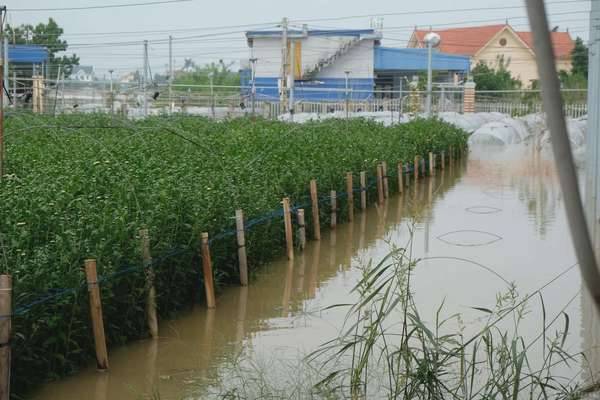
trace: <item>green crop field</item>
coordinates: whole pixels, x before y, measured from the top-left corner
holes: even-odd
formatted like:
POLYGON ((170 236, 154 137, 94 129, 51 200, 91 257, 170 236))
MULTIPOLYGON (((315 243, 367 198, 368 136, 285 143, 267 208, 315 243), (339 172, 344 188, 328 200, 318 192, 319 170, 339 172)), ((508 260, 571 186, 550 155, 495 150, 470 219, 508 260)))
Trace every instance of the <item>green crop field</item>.
MULTIPOLYGON (((345 191, 345 171, 353 171, 357 185, 359 172, 363 170, 374 176, 376 165, 385 160, 391 167, 402 161, 410 162, 415 156, 466 146, 466 133, 439 120, 418 120, 390 127, 364 120, 337 120, 299 125, 262 120, 240 119, 221 121, 179 116, 150 118, 135 122, 98 115, 76 115, 57 117, 17 115, 6 118, 6 174, 0 184, 0 272, 13 276, 15 313, 13 320, 13 391, 19 395, 34 384, 73 372, 94 357, 88 298, 82 266, 85 258, 97 258, 108 347, 146 336, 145 289, 138 232, 142 227, 149 230, 156 277, 159 316, 166 317, 196 301, 203 301, 198 251, 199 235, 206 230, 213 238, 235 226, 234 211, 241 208, 249 220, 280 209, 281 198, 288 195, 294 204, 307 203, 309 180, 317 178, 322 196, 332 190, 345 191), (23 307, 40 298, 40 304, 23 307)), ((271 218, 255 224, 246 234, 250 270, 284 251, 283 219, 271 218)), ((238 281, 235 236, 228 236, 211 243, 217 286, 238 281)))

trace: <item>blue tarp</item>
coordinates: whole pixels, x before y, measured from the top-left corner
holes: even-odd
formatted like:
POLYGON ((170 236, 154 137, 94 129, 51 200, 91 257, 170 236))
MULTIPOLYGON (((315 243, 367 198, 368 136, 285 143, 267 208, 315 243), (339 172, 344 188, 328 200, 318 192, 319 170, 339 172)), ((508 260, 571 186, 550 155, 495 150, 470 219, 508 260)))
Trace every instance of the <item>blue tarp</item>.
MULTIPOLYGON (((294 94, 297 101, 338 101, 346 99, 345 78, 324 78, 317 81, 306 82, 302 81, 296 81, 294 94)), ((272 101, 279 101, 278 77, 257 77, 255 86, 256 88, 256 98, 259 100, 272 101)), ((351 100, 365 100, 373 97, 374 79, 354 79, 350 78, 348 82, 348 86, 350 90, 349 95, 351 100)), ((242 95, 249 98, 251 91, 251 76, 249 72, 245 72, 241 74, 242 95)))
POLYGON ((33 45, 9 45, 8 50, 8 58, 10 63, 21 63, 40 64, 48 61, 48 52, 46 48, 41 46, 33 45))
MULTIPOLYGON (((428 56, 428 50, 420 48, 399 48, 375 47, 375 70, 389 70, 412 71, 427 70, 428 56)), ((442 71, 459 71, 467 73, 470 68, 470 61, 468 56, 450 55, 434 50, 432 57, 432 69, 442 71)))

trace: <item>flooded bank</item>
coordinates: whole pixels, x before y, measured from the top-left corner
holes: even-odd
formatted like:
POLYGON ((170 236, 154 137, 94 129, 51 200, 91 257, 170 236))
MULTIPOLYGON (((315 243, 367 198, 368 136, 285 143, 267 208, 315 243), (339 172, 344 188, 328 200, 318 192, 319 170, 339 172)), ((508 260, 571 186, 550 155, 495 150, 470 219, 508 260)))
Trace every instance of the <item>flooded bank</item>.
MULTIPOLYGON (((569 315, 570 329, 565 347, 574 354, 591 345, 594 322, 581 294, 581 282, 569 236, 558 183, 549 160, 534 158, 528 153, 490 152, 484 149, 474 149, 467 160, 438 172, 437 176, 409 184, 403 195, 390 197, 383 206, 373 206, 366 213, 357 212, 354 223, 338 225, 337 230, 324 234, 320 242, 309 242, 305 251, 296 255, 295 261, 280 260, 267 265, 248 288, 229 287, 219 295, 215 311, 199 306, 174 321, 161 321, 159 340, 137 342, 110 352, 110 372, 100 374, 91 366, 77 375, 47 385, 30 398, 37 399, 195 399, 216 396, 222 387, 229 388, 228 378, 236 367, 248 386, 263 384, 266 380, 285 389, 304 377, 296 368, 301 359, 325 342, 337 337, 346 317, 346 309, 325 309, 335 304, 350 303, 358 299, 351 291, 363 273, 361 266, 380 260, 395 246, 410 246, 413 258, 422 260, 416 266, 412 289, 422 318, 427 322, 432 321, 440 304, 444 303, 444 314, 462 313, 461 324, 447 329, 463 329, 466 335, 476 332, 483 313, 476 308, 495 308, 498 293, 509 291, 512 281, 521 295, 533 293, 548 284, 528 305, 526 317, 519 326, 520 334, 534 341, 541 329, 564 311, 569 315), (545 319, 540 306, 542 298, 546 311, 545 319), (262 375, 257 382, 256 372, 262 375)), ((561 371, 577 380, 580 366, 572 365, 574 369, 561 371)), ((547 329, 558 330, 559 326, 551 325, 547 329)))

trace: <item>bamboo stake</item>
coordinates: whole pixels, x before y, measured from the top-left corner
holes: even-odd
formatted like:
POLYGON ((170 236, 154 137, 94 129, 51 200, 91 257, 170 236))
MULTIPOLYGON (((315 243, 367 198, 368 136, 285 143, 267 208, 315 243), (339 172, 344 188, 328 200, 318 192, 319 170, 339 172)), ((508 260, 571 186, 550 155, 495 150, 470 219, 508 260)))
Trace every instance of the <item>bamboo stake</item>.
POLYGON ((383 169, 381 165, 377 165, 377 182, 378 200, 378 204, 381 204, 380 205, 384 203, 383 182, 383 169))
POLYGON ((155 276, 154 270, 151 268, 152 260, 150 251, 149 234, 148 229, 143 229, 139 231, 141 241, 142 259, 146 277, 146 282, 148 289, 147 300, 146 304, 147 320, 149 331, 152 338, 158 338, 158 322, 156 310, 156 292, 154 284, 155 276))
POLYGON ((346 175, 346 180, 347 188, 346 186, 348 205, 348 221, 351 222, 354 220, 354 203, 353 180, 353 176, 352 172, 347 172, 346 175))
POLYGON ((245 237, 244 218, 242 210, 236 210, 235 216, 236 220, 237 237, 238 251, 239 269, 240 277, 240 282, 242 286, 248 286, 248 275, 247 258, 245 241, 245 237))
POLYGON ((444 170, 445 168, 445 151, 442 151, 441 154, 441 169, 444 170))
POLYGON ((286 248, 288 260, 293 260, 294 256, 293 247, 293 240, 292 223, 290 205, 290 199, 286 197, 282 199, 284 218, 285 232, 286 244, 286 248))
POLYGON ((297 212, 297 220, 299 228, 298 230, 299 234, 299 246, 300 250, 304 250, 306 246, 306 237, 305 216, 305 210, 303 209, 298 209, 297 212))
POLYGON ((90 301, 90 308, 96 353, 97 365, 98 370, 108 370, 108 359, 102 312, 101 299, 99 288, 99 284, 97 276, 96 260, 92 259, 87 259, 85 262, 85 271, 90 301))
POLYGON ((360 172, 360 190, 361 204, 361 208, 363 211, 366 210, 367 204, 367 196, 366 177, 366 173, 367 172, 364 171, 360 172))
POLYGON ((312 206, 312 212, 314 232, 314 240, 321 240, 319 209, 318 198, 317 183, 314 179, 310 181, 310 191, 312 206))
POLYGON ((330 194, 331 198, 331 229, 336 229, 337 221, 337 198, 336 191, 332 190, 330 194))
POLYGON ((430 176, 433 176, 435 172, 434 157, 433 152, 429 152, 429 170, 430 176))
POLYGON ((403 193, 403 184, 404 186, 403 177, 404 171, 403 164, 401 161, 398 165, 397 169, 398 171, 398 189, 399 193, 403 193))
POLYGON ((209 236, 207 232, 201 233, 201 249, 203 272, 205 290, 207 302, 207 307, 210 309, 214 309, 216 305, 213 276, 212 265, 209 242, 209 236))
POLYGON ((417 154, 414 159, 414 173, 415 183, 418 179, 419 173, 419 158, 420 158, 417 154))
POLYGON ((0 275, 0 400, 9 400, 10 396, 10 383, 11 361, 11 352, 10 341, 12 318, 12 277, 9 275, 0 275))
POLYGON ((387 164, 384 160, 384 162, 382 162, 382 168, 383 182, 384 198, 389 198, 389 182, 387 172, 387 164))

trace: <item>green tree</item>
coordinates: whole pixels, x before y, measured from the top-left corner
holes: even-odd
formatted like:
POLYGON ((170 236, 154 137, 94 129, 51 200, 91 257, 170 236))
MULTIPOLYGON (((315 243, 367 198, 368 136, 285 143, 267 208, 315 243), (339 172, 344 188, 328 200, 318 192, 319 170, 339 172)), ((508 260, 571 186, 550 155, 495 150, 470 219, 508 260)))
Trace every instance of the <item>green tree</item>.
POLYGON ((79 65, 79 58, 76 54, 68 55, 58 55, 58 53, 64 52, 68 49, 68 44, 66 40, 60 39, 65 31, 50 17, 47 23, 38 23, 37 25, 25 24, 18 26, 7 25, 6 34, 12 44, 33 44, 43 46, 48 50, 49 56, 49 78, 54 79, 58 72, 58 68, 60 65, 65 77, 70 75, 74 65, 79 65))
POLYGON ((587 79, 588 75, 588 49, 583 40, 578 36, 575 41, 575 45, 571 53, 572 59, 572 65, 571 74, 575 75, 579 74, 583 76, 587 79))
MULTIPOLYGON (((240 77, 239 73, 231 69, 233 63, 227 65, 222 59, 217 63, 212 63, 201 66, 197 66, 190 60, 186 60, 186 67, 194 69, 190 72, 181 71, 175 74, 174 84, 191 85, 209 85, 212 76, 213 85, 218 86, 240 86, 240 77)), ((207 89, 201 89, 205 91, 207 89)))
POLYGON ((473 79, 476 84, 477 90, 511 90, 518 89, 523 85, 519 79, 513 78, 508 68, 508 62, 505 62, 504 57, 499 57, 496 64, 496 68, 492 68, 482 61, 481 61, 475 66, 471 72, 473 79))

